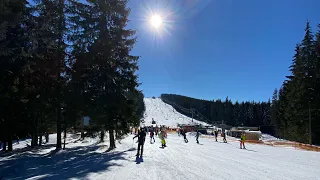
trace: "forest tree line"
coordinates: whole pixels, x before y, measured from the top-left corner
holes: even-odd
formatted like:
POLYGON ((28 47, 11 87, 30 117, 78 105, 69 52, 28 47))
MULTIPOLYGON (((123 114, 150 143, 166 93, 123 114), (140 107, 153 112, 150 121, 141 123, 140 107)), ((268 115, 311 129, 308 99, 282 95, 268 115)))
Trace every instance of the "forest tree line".
MULTIPOLYGON (((164 101, 168 100, 169 101, 175 103, 180 106, 187 109, 195 109, 194 117, 198 120, 201 120, 207 123, 212 124, 212 122, 223 123, 232 126, 252 126, 269 125, 271 124, 270 115, 270 101, 266 102, 237 102, 233 103, 228 97, 224 100, 219 99, 210 101, 206 100, 197 99, 185 96, 173 94, 162 94, 161 97, 164 101), (197 112, 202 114, 206 118, 202 119, 197 117, 197 112)), ((178 108, 174 108, 179 112, 189 117, 192 117, 192 114, 184 111, 178 108)))
MULTIPOLYGON (((62 132, 66 133, 68 128, 79 128, 83 121, 82 116, 90 116, 92 131, 101 132, 101 141, 108 130, 110 141, 110 148, 115 148, 115 135, 120 136, 128 131, 130 125, 137 125, 144 111, 143 95, 137 88, 139 84, 137 74, 139 56, 132 55, 130 52, 136 42, 135 31, 126 28, 130 11, 127 5, 127 0, 110 1, 98 0, 89 0, 82 2, 74 0, 1 0, 0 5, 0 138, 1 143, 7 144, 8 150, 12 151, 12 140, 18 136, 23 137, 32 136, 31 147, 41 145, 44 133, 57 132, 57 139, 56 148, 61 149, 62 132)), ((7 150, 5 145, 2 150, 7 150)))
POLYGON ((276 133, 279 137, 300 142, 320 145, 320 23, 318 26, 318 32, 314 34, 311 30, 310 23, 307 21, 304 37, 301 42, 296 45, 292 63, 289 69, 291 73, 283 83, 279 90, 276 88, 273 94, 271 110, 272 122, 276 128, 276 133))

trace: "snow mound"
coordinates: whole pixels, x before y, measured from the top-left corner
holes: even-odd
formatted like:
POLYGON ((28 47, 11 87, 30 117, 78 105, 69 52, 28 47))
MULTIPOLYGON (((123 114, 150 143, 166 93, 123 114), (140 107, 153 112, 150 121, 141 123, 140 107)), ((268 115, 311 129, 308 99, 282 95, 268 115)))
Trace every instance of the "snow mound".
POLYGON ((260 140, 265 141, 288 141, 286 140, 277 138, 271 135, 267 134, 261 134, 260 140))

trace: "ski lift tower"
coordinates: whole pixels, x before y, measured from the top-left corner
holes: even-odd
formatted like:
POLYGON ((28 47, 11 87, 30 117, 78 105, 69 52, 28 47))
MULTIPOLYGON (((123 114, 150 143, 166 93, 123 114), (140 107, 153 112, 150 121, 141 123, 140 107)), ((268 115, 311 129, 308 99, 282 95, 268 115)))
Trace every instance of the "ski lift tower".
POLYGON ((194 108, 190 108, 192 115, 192 123, 193 121, 193 115, 195 111, 195 109, 194 108))

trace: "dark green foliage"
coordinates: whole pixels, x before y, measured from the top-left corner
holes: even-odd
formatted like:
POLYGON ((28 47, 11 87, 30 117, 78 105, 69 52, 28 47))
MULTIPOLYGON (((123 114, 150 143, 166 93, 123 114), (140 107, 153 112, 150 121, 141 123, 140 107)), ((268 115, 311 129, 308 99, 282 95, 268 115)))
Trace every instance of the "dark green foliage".
POLYGON ((115 148, 113 133, 116 133, 117 138, 128 132, 129 126, 138 124, 145 110, 142 93, 136 89, 139 84, 137 79, 138 61, 139 57, 130 55, 131 50, 135 42, 135 31, 126 29, 129 12, 126 1, 89 1, 82 3, 76 0, 34 0, 30 5, 24 0, 3 0, 0 4, 0 111, 0 123, 1 129, 0 140, 9 144, 9 150, 13 149, 10 141, 17 136, 24 137, 31 136, 32 140, 31 146, 36 146, 42 144, 42 136, 47 132, 58 132, 56 149, 61 149, 61 132, 71 128, 81 130, 81 120, 83 116, 90 116, 92 126, 90 131, 109 131, 110 147, 115 148))
MULTIPOLYGON (((212 123, 222 123, 233 126, 251 126, 270 125, 270 102, 243 102, 241 103, 237 102, 233 104, 229 98, 227 97, 225 101, 221 101, 220 99, 210 101, 197 99, 179 95, 171 94, 162 94, 161 97, 163 101, 170 103, 174 103, 178 106, 188 109, 194 108, 197 111, 194 115, 195 118, 211 124, 212 123), (201 114, 205 117, 201 117, 200 113, 201 114)), ((190 112, 177 107, 176 110, 181 113, 190 117, 192 115, 190 112)))
POLYGON ((23 0, 3 0, 0 4, 0 126, 1 128, 0 141, 4 142, 8 142, 8 150, 12 150, 12 140, 22 127, 21 126, 23 122, 21 112, 24 112, 24 107, 21 98, 24 88, 22 84, 23 80, 24 67, 26 66, 27 62, 28 52, 30 48, 29 39, 26 33, 27 31, 27 21, 29 16, 29 12, 26 6, 27 2, 23 0))
POLYGON ((273 96, 272 107, 272 121, 276 128, 276 132, 279 137, 300 142, 307 143, 320 144, 319 118, 320 100, 320 82, 319 80, 320 74, 319 44, 319 33, 317 33, 315 38, 311 31, 310 23, 308 21, 305 30, 305 35, 301 43, 296 45, 295 52, 292 63, 290 67, 291 75, 286 77, 289 79, 285 81, 280 89, 278 95, 276 91, 273 96))

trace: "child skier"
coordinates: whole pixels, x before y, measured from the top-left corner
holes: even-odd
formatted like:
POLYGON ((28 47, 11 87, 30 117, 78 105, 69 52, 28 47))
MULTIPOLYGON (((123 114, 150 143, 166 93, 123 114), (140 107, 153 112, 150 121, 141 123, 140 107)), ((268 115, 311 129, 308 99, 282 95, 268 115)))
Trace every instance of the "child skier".
POLYGON ((152 130, 150 133, 150 143, 152 143, 152 138, 154 143, 155 142, 154 133, 152 130))
POLYGON ((163 148, 166 147, 165 135, 163 130, 161 130, 159 134, 159 138, 161 139, 161 143, 163 148))
POLYGON ((245 133, 244 131, 241 135, 240 145, 240 149, 243 149, 241 148, 246 149, 245 146, 244 141, 245 143, 246 137, 245 133))
POLYGON ((199 145, 198 137, 199 139, 200 134, 199 130, 197 130, 196 134, 195 138, 196 136, 196 140, 199 145))

